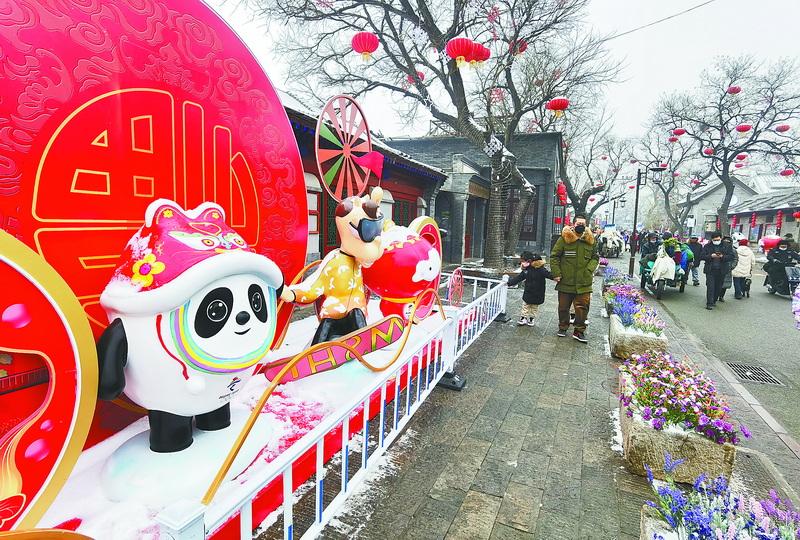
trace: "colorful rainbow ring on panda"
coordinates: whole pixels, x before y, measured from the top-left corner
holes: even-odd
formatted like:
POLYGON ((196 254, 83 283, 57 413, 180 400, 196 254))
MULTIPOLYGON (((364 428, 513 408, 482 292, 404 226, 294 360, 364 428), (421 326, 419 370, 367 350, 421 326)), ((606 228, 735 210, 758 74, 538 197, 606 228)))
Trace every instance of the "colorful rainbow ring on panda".
MULTIPOLYGON (((184 363, 200 371, 208 373, 230 373, 244 370, 256 364, 266 355, 273 340, 276 328, 276 321, 274 317, 270 318, 269 328, 260 346, 255 350, 243 356, 230 358, 222 358, 209 355, 196 343, 189 332, 188 311, 189 302, 170 313, 170 334, 178 355, 184 363)), ((270 289, 271 296, 275 294, 274 290, 270 289)))

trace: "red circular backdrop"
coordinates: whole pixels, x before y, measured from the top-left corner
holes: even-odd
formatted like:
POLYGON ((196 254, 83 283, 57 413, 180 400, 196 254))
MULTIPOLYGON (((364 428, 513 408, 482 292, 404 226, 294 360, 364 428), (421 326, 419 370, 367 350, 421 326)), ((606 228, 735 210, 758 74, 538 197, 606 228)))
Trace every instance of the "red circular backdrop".
POLYGON ((275 90, 255 58, 223 20, 201 2, 154 0, 76 0, 69 2, 42 2, 38 0, 14 0, 6 4, 0 23, 0 189, 0 226, 41 254, 66 279, 89 316, 96 336, 106 321, 97 301, 126 242, 141 224, 146 206, 157 198, 169 198, 190 209, 209 199, 225 208, 228 222, 257 250, 273 259, 290 279, 303 267, 307 234, 307 208, 302 166, 294 135, 275 90))

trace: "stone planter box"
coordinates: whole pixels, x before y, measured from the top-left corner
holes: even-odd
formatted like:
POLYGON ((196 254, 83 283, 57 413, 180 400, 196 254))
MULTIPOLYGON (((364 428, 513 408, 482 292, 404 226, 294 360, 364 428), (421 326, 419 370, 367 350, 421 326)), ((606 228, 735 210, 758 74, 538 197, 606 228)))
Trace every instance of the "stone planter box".
MULTIPOLYGON (((685 463, 679 466, 673 476, 676 482, 693 483, 700 474, 705 473, 710 479, 722 475, 729 480, 735 461, 736 447, 730 443, 718 444, 707 438, 693 432, 683 432, 676 429, 656 430, 644 421, 635 417, 630 419, 625 413, 624 406, 620 402, 620 417, 623 451, 629 471, 640 476, 646 476, 645 464, 650 466, 655 478, 666 479, 663 469, 664 455, 668 452, 675 459, 685 459, 685 463)), ((620 394, 631 394, 630 380, 627 376, 620 374, 620 394)))
POLYGON ((659 516, 657 511, 647 505, 643 505, 641 510, 640 525, 640 533, 639 540, 652 540, 657 533, 666 540, 678 540, 678 536, 676 532, 671 529, 659 516))
POLYGON ((667 352, 668 341, 665 335, 658 336, 653 334, 647 334, 631 328, 626 328, 617 315, 610 315, 609 338, 611 351, 614 357, 623 359, 627 359, 636 354, 642 354, 649 350, 663 352, 667 352))

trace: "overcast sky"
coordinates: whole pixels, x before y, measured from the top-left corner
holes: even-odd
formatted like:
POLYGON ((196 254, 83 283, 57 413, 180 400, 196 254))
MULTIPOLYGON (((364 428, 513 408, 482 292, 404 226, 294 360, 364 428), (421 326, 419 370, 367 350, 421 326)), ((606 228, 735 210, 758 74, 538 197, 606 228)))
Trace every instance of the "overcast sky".
MULTIPOLYGON (((765 63, 784 57, 800 59, 800 41, 796 27, 800 17, 800 0, 716 0, 710 4, 656 25, 609 41, 608 45, 614 57, 623 62, 623 81, 607 88, 606 99, 610 110, 614 115, 617 134, 624 136, 637 136, 661 93, 677 89, 687 89, 696 84, 700 72, 719 55, 750 54, 765 63)), ((587 21, 598 32, 604 34, 620 33, 674 14, 699 4, 705 0, 591 0, 587 21)), ((285 87, 285 69, 271 51, 271 45, 262 23, 252 20, 248 12, 233 8, 237 0, 208 0, 229 22, 258 57, 274 84, 280 88, 285 87)), ((386 114, 385 100, 375 97, 363 103, 372 129, 388 135, 409 134, 394 115, 386 114)), ((427 121, 419 123, 419 134, 424 134, 428 126, 427 121)))

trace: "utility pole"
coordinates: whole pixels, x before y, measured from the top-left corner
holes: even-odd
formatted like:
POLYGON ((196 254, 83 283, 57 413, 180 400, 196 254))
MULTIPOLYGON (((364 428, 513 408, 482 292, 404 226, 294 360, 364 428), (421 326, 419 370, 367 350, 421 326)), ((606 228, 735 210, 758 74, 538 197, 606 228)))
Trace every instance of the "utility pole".
POLYGON ((634 273, 635 260, 639 242, 637 226, 638 219, 639 197, 640 187, 642 184, 642 171, 640 168, 637 172, 635 195, 634 211, 632 236, 631 247, 631 254, 629 264, 629 269, 628 274, 632 276, 634 273))

